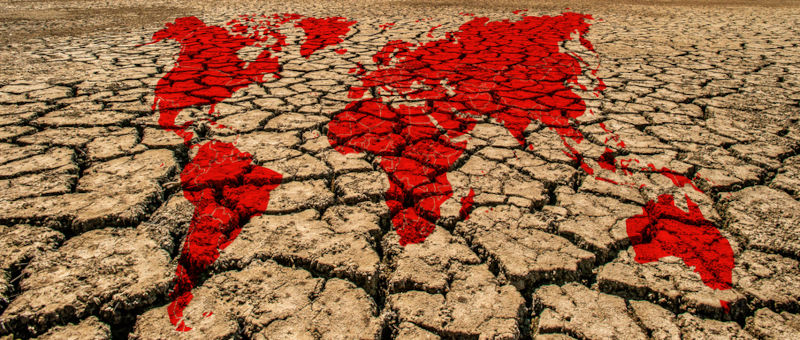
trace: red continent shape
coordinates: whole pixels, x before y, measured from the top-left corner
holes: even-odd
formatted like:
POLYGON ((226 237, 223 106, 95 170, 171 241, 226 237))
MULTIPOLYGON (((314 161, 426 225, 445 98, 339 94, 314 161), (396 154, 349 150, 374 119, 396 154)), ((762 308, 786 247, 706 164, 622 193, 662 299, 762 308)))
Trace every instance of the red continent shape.
POLYGON ((709 288, 721 290, 730 289, 732 284, 732 271, 734 264, 733 251, 728 240, 703 216, 697 205, 686 196, 688 211, 684 211, 675 206, 674 197, 668 193, 658 197, 658 202, 650 201, 643 208, 643 214, 628 218, 626 222, 628 235, 636 253, 635 260, 640 263, 652 262, 667 256, 675 256, 681 258, 687 267, 695 267, 694 271, 700 274, 702 280, 709 288))

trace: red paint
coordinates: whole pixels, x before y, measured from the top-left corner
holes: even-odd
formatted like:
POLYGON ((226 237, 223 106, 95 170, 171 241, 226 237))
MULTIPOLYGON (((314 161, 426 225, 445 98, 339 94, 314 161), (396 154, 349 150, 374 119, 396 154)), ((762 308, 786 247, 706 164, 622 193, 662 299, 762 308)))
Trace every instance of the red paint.
MULTIPOLYGON (((364 66, 361 62, 357 62, 355 67, 349 69, 348 72, 350 74, 355 73, 358 75, 362 75, 366 73, 366 70, 364 66)), ((359 98, 363 95, 359 95, 356 97, 350 97, 353 98, 359 98)))
POLYGON ((379 27, 382 30, 386 30, 390 28, 396 24, 393 22, 388 23, 380 24, 379 27))
POLYGON ((619 167, 625 175, 632 175, 633 173, 630 169, 631 162, 632 163, 639 163, 641 162, 637 159, 629 158, 631 159, 620 159, 619 163, 619 167))
POLYGON ((621 184, 615 181, 604 177, 596 176, 595 179, 598 180, 603 181, 617 185, 621 184))
POLYGON ((728 301, 720 300, 720 304, 725 314, 730 314, 730 306, 728 301))
POLYGON ((655 172, 659 173, 664 176, 668 178, 672 181, 674 185, 678 187, 682 187, 686 185, 686 184, 690 184, 695 190, 702 193, 703 191, 696 187, 692 181, 692 180, 685 176, 679 174, 665 167, 658 169, 652 164, 648 164, 648 167, 655 172))
POLYGON ((301 55, 307 59, 316 51, 326 47, 339 44, 343 41, 343 36, 349 32, 350 26, 356 23, 356 21, 347 21, 347 19, 342 17, 331 17, 327 18, 306 18, 298 22, 295 26, 303 29, 307 38, 301 46, 301 55))
MULTIPOLYGON (((592 17, 565 12, 562 16, 541 18, 523 17, 518 21, 491 22, 486 18, 476 18, 462 25, 459 31, 445 34, 445 38, 417 45, 402 41, 390 41, 373 58, 379 69, 361 76, 362 87, 351 89, 350 98, 359 99, 369 88, 386 90, 410 99, 423 99, 427 102, 421 107, 390 107, 379 98, 358 100, 336 115, 329 125, 329 140, 339 152, 372 152, 400 163, 408 157, 402 152, 422 141, 434 141, 428 148, 445 170, 430 167, 432 161, 412 160, 404 167, 384 166, 392 184, 387 196, 387 203, 395 217, 393 221, 403 244, 424 240, 438 217, 439 203, 452 194, 445 172, 461 154, 463 147, 449 141, 473 129, 475 116, 488 115, 503 123, 520 144, 525 146, 524 129, 534 120, 538 120, 559 134, 566 154, 587 174, 592 175, 596 172, 572 143, 580 144, 585 137, 570 124, 570 120, 582 116, 586 108, 582 99, 567 86, 570 82, 583 88, 577 81, 583 61, 580 57, 557 52, 558 42, 570 39, 565 33, 579 32, 579 42, 591 52, 593 45, 583 37, 589 27, 584 21, 592 17), (448 80, 447 88, 441 85, 442 78, 448 80), (529 64, 530 60, 546 60, 529 64), (427 88, 411 87, 421 84, 427 88)), ((728 289, 733 264, 731 247, 710 222, 704 219, 692 201, 688 214, 674 207, 672 196, 661 196, 658 204, 651 202, 644 208, 645 214, 629 220, 629 232, 638 230, 650 239, 634 242, 638 261, 653 261, 667 254, 682 257, 687 265, 695 266, 706 284, 716 289, 728 289), (710 236, 715 243, 710 247, 697 241, 710 236), (669 217, 684 215, 694 218, 676 220, 669 217), (717 259, 715 251, 723 255, 717 259)), ((632 175, 630 164, 641 162, 633 158, 616 161, 614 149, 608 148, 596 161, 602 170, 632 175)), ((680 187, 690 183, 695 190, 700 191, 690 179, 665 167, 659 169, 650 163, 650 169, 663 175, 680 187)), ((605 141, 623 149, 627 145, 601 122, 599 126, 608 134, 605 141)), ((622 183, 597 175, 598 180, 642 188, 644 184, 622 183)), ((596 95, 606 87, 599 78, 594 90, 596 95)))
POLYGON ((183 108, 216 104, 229 97, 236 91, 253 83, 262 81, 264 74, 276 72, 279 68, 277 58, 271 56, 270 49, 265 49, 252 61, 247 63, 239 58, 237 52, 244 47, 266 42, 269 37, 274 37, 278 40, 268 47, 279 49, 285 42, 284 36, 269 29, 263 34, 259 31, 246 35, 242 35, 245 26, 235 21, 229 23, 233 31, 241 34, 233 34, 224 28, 216 26, 208 26, 195 17, 177 18, 174 23, 168 23, 165 28, 154 33, 151 44, 168 38, 181 43, 181 50, 175 66, 157 82, 153 110, 159 110, 159 125, 166 130, 174 132, 181 136, 187 144, 194 135, 186 129, 194 122, 190 121, 180 126, 175 124, 175 119, 183 108))
MULTIPOLYGON (((191 292, 202 275, 239 233, 246 222, 267 210, 270 191, 278 186, 282 178, 278 172, 252 164, 252 155, 239 151, 233 144, 213 141, 192 145, 193 134, 188 129, 194 122, 176 125, 175 120, 183 108, 208 105, 212 115, 216 104, 232 96, 234 92, 253 83, 262 82, 265 75, 271 73, 275 78, 280 68, 277 57, 271 57, 271 51, 280 51, 285 44, 285 36, 271 29, 303 17, 297 14, 275 15, 268 17, 241 16, 226 23, 227 28, 207 25, 195 17, 178 18, 153 35, 151 44, 168 38, 181 43, 181 50, 175 65, 156 85, 153 110, 159 109, 159 126, 180 135, 188 146, 199 148, 197 154, 181 173, 181 182, 184 195, 195 207, 190 226, 178 262, 175 287, 170 295, 172 301, 167 308, 170 321, 179 332, 192 330, 183 321, 183 312, 193 297, 191 292), (264 48, 253 61, 242 61, 237 54, 245 45, 264 48), (271 38, 276 39, 273 44, 265 43, 271 38)), ((307 36, 301 48, 301 55, 307 58, 314 52, 327 46, 338 44, 354 22, 337 18, 307 18, 295 24, 306 32, 307 36)), ((226 128, 210 119, 212 128, 226 128)), ((205 312, 204 317, 212 316, 212 312, 205 312)))
POLYGON ((434 30, 442 26, 441 24, 430 28, 427 34, 427 37, 431 38, 435 38, 434 37, 432 33, 434 30))
POLYGON ((614 172, 616 172, 615 158, 613 149, 606 148, 604 152, 598 160, 598 164, 599 164, 601 168, 614 172))
MULTIPOLYGON (((617 143, 617 146, 621 148, 625 148, 625 143, 621 139, 619 135, 610 131, 602 121, 598 125, 607 133, 610 135, 605 139, 604 143, 608 143, 609 141, 613 141, 617 143)), ((594 95, 599 96, 599 92, 605 89, 605 85, 602 80, 598 78, 599 84, 595 89, 594 95)), ((597 70, 592 70, 592 74, 596 76, 597 70)))
POLYGON ((702 280, 709 288, 722 290, 730 289, 732 282, 732 271, 734 263, 733 252, 730 244, 710 222, 704 218, 697 205, 686 196, 688 211, 684 211, 675 206, 674 197, 668 194, 658 196, 658 202, 649 201, 643 209, 643 214, 632 217, 626 220, 627 233, 636 253, 635 260, 640 263, 646 263, 656 261, 660 258, 668 256, 675 256, 681 258, 687 267, 695 267, 694 271, 700 274, 702 280))
POLYGON ((347 51, 347 49, 336 49, 335 51, 337 54, 342 55, 346 53, 347 51))
POLYGON ((589 166, 585 161, 584 156, 572 146, 568 143, 566 139, 562 136, 561 138, 566 150, 562 150, 563 153, 577 163, 583 171, 590 175, 594 175, 594 169, 589 166))
MULTIPOLYGON (((560 42, 568 40, 575 31, 581 36, 588 32, 590 15, 565 13, 554 17, 523 17, 516 21, 492 21, 484 17, 476 17, 461 26, 459 31, 446 33, 444 38, 418 45, 398 40, 388 42, 373 58, 379 69, 361 75, 362 86, 350 89, 349 97, 358 100, 348 104, 345 109, 335 114, 329 125, 328 137, 332 146, 341 153, 369 152, 383 157, 380 165, 389 176, 390 188, 386 194, 386 202, 393 216, 392 221, 403 245, 420 242, 433 230, 441 203, 453 195, 446 173, 464 151, 466 143, 452 140, 473 130, 476 121, 473 117, 487 115, 503 123, 521 145, 525 145, 524 129, 535 119, 559 133, 568 149, 567 138, 579 144, 584 136, 570 125, 570 120, 583 114, 586 107, 582 99, 567 86, 567 82, 576 83, 582 67, 575 58, 559 51, 560 42), (393 92, 408 99, 425 100, 422 106, 392 106, 383 102, 382 98, 360 99, 368 89, 393 92)), ((593 171, 573 148, 572 155, 587 172, 593 171)), ((591 44, 582 37, 580 42, 591 50, 591 44)))
MULTIPOLYGON (((389 177, 390 187, 385 196, 401 245, 421 242, 434 230, 441 204, 453 195, 446 173, 466 149, 466 141, 454 141, 474 129, 477 116, 488 116, 502 123, 524 148, 534 149, 525 142, 524 130, 535 119, 557 133, 565 146, 564 153, 591 176, 595 171, 571 143, 580 144, 585 137, 570 123, 587 109, 582 98, 572 91, 570 84, 585 89, 577 80, 585 63, 577 54, 559 52, 560 44, 577 31, 581 45, 593 52, 593 46, 585 37, 590 16, 568 12, 556 17, 522 17, 515 21, 494 21, 468 13, 460 13, 473 18, 454 32, 445 33, 444 38, 417 45, 400 40, 390 41, 372 57, 378 69, 369 73, 361 63, 349 71, 360 76, 361 86, 350 88, 348 96, 353 100, 329 122, 328 138, 332 146, 341 153, 369 152, 382 157, 379 164, 389 177), (389 105, 381 97, 364 99, 365 92, 388 93, 423 102, 422 106, 389 105)), ((293 21, 307 33, 300 54, 307 59, 316 51, 341 42, 355 22, 339 17, 318 19, 288 14, 266 17, 242 16, 227 23, 227 28, 206 25, 195 17, 177 19, 153 36, 153 42, 172 38, 183 46, 175 67, 157 83, 154 106, 160 110, 159 125, 192 143, 191 121, 178 126, 174 121, 183 108, 209 105, 211 109, 239 89, 262 80, 267 73, 278 79, 279 63, 270 51, 280 51, 287 37, 271 29, 293 21), (237 52, 245 46, 263 47, 263 51, 250 62, 239 59, 237 52)), ((238 234, 246 221, 266 210, 270 191, 280 184, 280 174, 252 164, 252 156, 237 149, 232 144, 212 141, 199 145, 198 155, 181 173, 184 194, 196 207, 176 273, 177 281, 168 310, 171 321, 180 332, 191 329, 183 323, 183 311, 192 298, 191 291, 199 278, 238 234)), ((668 254, 681 257, 687 265, 695 266, 706 284, 715 289, 730 288, 730 272, 733 264, 731 247, 690 200, 688 214, 675 207, 671 195, 660 195, 658 203, 650 202, 643 208, 644 214, 628 219, 628 231, 639 261, 650 262, 668 254), (708 253, 720 250, 722 257, 712 258, 708 253), (711 239, 712 249, 701 241, 711 239)), ((629 165, 640 161, 632 159, 616 161, 613 149, 609 148, 596 160, 601 169, 632 175, 629 165)), ((676 186, 693 185, 691 180, 664 167, 658 169, 651 163, 649 168, 671 179, 676 186)), ((468 220, 474 201, 474 190, 461 199, 460 218, 468 220)), ((604 143, 614 142, 621 149, 626 144, 600 122, 600 126, 608 135, 604 143)), ((594 95, 606 87, 600 79, 594 95)), ((621 184, 599 175, 595 179, 621 184)), ((389 22, 379 27, 384 30, 395 25, 389 22)), ((347 49, 336 49, 336 53, 345 54, 347 49)))
POLYGON ((178 261, 177 282, 171 295, 173 300, 168 309, 171 322, 178 325, 178 330, 191 330, 182 322, 183 310, 192 298, 191 291, 200 277, 219 256, 221 250, 225 249, 237 236, 246 222, 266 210, 269 199, 269 192, 278 186, 282 177, 279 173, 263 167, 252 165, 252 155, 238 151, 231 143, 211 141, 201 145, 195 158, 186 166, 181 174, 181 179, 184 195, 195 207, 193 217, 178 261))
POLYGON ((474 200, 475 193, 473 189, 471 189, 467 196, 461 198, 460 202, 461 206, 459 213, 460 218, 464 220, 468 220, 471 212, 473 210, 474 200))

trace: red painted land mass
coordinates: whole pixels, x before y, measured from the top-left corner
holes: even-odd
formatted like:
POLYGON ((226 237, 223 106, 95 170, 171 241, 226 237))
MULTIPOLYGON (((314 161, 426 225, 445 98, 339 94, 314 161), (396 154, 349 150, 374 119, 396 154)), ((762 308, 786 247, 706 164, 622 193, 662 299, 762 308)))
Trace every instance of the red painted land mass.
MULTIPOLYGON (((271 57, 271 51, 279 51, 286 43, 285 36, 271 29, 303 17, 297 14, 276 15, 268 17, 241 16, 227 23, 228 28, 207 25, 195 17, 178 18, 153 35, 151 44, 169 38, 182 44, 176 65, 157 83, 153 110, 159 109, 159 126, 180 135, 188 146, 199 147, 197 155, 183 170, 181 179, 184 195, 195 207, 192 220, 178 262, 175 287, 170 296, 172 301, 168 307, 170 322, 180 331, 190 330, 183 320, 183 312, 193 297, 191 292, 203 274, 219 255, 237 236, 246 222, 265 211, 269 201, 269 194, 281 181, 281 174, 253 164, 251 155, 240 151, 231 144, 214 141, 191 145, 193 134, 187 129, 194 123, 190 121, 178 126, 174 121, 184 108, 210 105, 212 114, 214 105, 232 96, 234 92, 256 82, 262 82, 265 75, 271 73, 276 77, 280 68, 277 57, 271 57), (264 48, 253 61, 243 61, 237 54, 245 45, 264 48), (275 39, 274 44, 265 44, 270 37, 275 39)), ((297 24, 308 34, 300 51, 306 58, 319 49, 339 43, 354 22, 341 21, 343 18, 307 18, 297 24)), ((210 120, 211 126, 215 128, 224 127, 210 120)), ((206 312, 203 316, 210 316, 212 312, 206 312)))
MULTIPOLYGON (((484 17, 476 17, 461 26, 458 31, 447 33, 444 38, 417 45, 397 40, 388 42, 373 58, 379 69, 361 76, 362 87, 351 88, 349 98, 358 99, 370 88, 380 91, 388 91, 412 100, 424 100, 420 106, 390 105, 381 98, 361 99, 350 103, 330 121, 328 136, 331 145, 341 153, 366 152, 382 156, 380 165, 389 176, 390 188, 386 194, 386 202, 393 216, 392 221, 403 245, 420 242, 432 231, 442 203, 453 195, 446 173, 464 151, 465 142, 454 141, 473 129, 476 121, 473 117, 487 115, 501 121, 521 145, 526 143, 522 132, 534 120, 538 120, 558 133, 564 140, 581 141, 584 137, 570 125, 570 120, 583 114, 586 107, 582 99, 569 88, 567 83, 576 83, 582 68, 574 57, 559 51, 559 43, 566 40, 576 31, 581 37, 580 42, 590 50, 592 45, 582 37, 588 31, 590 15, 566 13, 554 17, 523 17, 516 21, 492 21, 484 17)), ((576 150, 573 155, 580 158, 576 150)))
POLYGON ((704 218, 697 205, 686 196, 689 211, 684 211, 675 206, 673 195, 664 194, 658 197, 658 202, 649 201, 643 209, 643 214, 631 217, 626 221, 627 233, 636 253, 635 260, 640 263, 652 262, 667 256, 675 256, 681 258, 687 266, 695 267, 694 271, 700 274, 702 280, 709 288, 722 290, 730 289, 732 282, 732 271, 734 263, 733 252, 728 240, 723 237, 713 224, 704 218))
POLYGON ((330 17, 326 18, 305 18, 294 25, 301 28, 305 31, 306 38, 304 42, 301 46, 301 55, 307 59, 315 52, 327 46, 337 45, 343 41, 343 36, 349 31, 349 27, 357 22, 355 21, 347 21, 347 19, 342 17, 330 17))
POLYGON ((191 330, 182 321, 184 309, 192 299, 191 291, 200 277, 219 256, 221 251, 233 241, 250 218, 260 215, 267 208, 270 191, 279 185, 283 176, 267 168, 253 165, 251 155, 237 150, 232 144, 213 141, 200 145, 197 156, 181 172, 181 179, 184 195, 195 207, 193 217, 178 262, 176 285, 171 295, 172 301, 168 308, 171 322, 178 327, 178 332, 191 330))
MULTIPOLYGON (((154 110, 158 109, 160 126, 179 135, 188 143, 194 135, 186 129, 194 122, 189 121, 180 126, 175 124, 175 119, 184 108, 215 104, 229 97, 237 90, 257 81, 261 81, 264 74, 278 71, 279 67, 277 58, 272 57, 269 49, 265 49, 249 64, 239 58, 237 52, 244 47, 267 41, 269 36, 253 35, 244 36, 231 34, 227 29, 216 26, 208 26, 195 17, 177 18, 174 23, 167 23, 166 27, 153 35, 152 43, 167 39, 175 40, 181 44, 181 50, 174 68, 158 81, 155 92, 154 110)), ((279 47, 283 40, 279 40, 272 47, 279 47)))

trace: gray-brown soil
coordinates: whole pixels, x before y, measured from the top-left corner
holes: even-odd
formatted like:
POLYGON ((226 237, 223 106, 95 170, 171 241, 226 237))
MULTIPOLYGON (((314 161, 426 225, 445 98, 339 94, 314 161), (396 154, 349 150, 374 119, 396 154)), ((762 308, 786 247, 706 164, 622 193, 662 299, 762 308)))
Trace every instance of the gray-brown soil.
POLYGON ((112 0, 106 2, 49 0, 0 2, 0 238, 0 339, 161 339, 183 338, 306 339, 436 339, 440 338, 561 339, 800 338, 800 62, 800 6, 794 1, 600 1, 561 2, 553 1, 196 1, 112 0), (706 178, 698 184, 705 193, 675 189, 662 175, 635 174, 644 187, 612 186, 586 175, 562 153, 558 136, 546 129, 533 130, 527 138, 536 148, 527 152, 496 122, 485 121, 474 129, 467 152, 448 175, 458 198, 474 187, 476 208, 468 221, 458 221, 458 201, 445 202, 441 222, 424 243, 401 247, 382 198, 389 184, 377 161, 366 155, 342 155, 330 148, 323 126, 345 105, 348 86, 357 85, 357 76, 346 72, 358 62, 370 63, 372 54, 390 39, 423 40, 428 28, 437 24, 454 31, 465 19, 459 11, 504 18, 514 9, 529 8, 528 15, 558 14, 566 8, 602 19, 593 23, 589 36, 601 59, 598 76, 609 85, 599 100, 587 100, 599 118, 580 127, 588 137, 587 154, 603 145, 590 137, 600 121, 620 135, 633 155, 687 175, 706 178), (176 333, 165 311, 180 249, 194 208, 181 194, 178 174, 192 155, 178 137, 159 128, 151 107, 156 82, 173 66, 180 45, 172 43, 135 47, 176 17, 194 15, 209 23, 220 24, 240 14, 285 12, 314 16, 346 16, 359 22, 341 45, 349 51, 341 56, 326 48, 310 61, 290 57, 297 47, 287 48, 282 79, 244 88, 217 107, 223 124, 237 131, 211 131, 210 138, 237 142, 238 149, 252 153, 257 164, 282 173, 284 182, 272 192, 267 213, 252 219, 212 267, 186 312, 192 332, 176 333), (641 205, 670 189, 685 208, 684 192, 700 205, 703 213, 730 240, 735 256, 732 290, 712 290, 677 257, 639 264, 625 232, 625 218, 641 213, 641 205), (731 312, 726 314, 718 301, 730 301, 731 312), (390 22, 397 24, 384 32, 377 25, 390 22))

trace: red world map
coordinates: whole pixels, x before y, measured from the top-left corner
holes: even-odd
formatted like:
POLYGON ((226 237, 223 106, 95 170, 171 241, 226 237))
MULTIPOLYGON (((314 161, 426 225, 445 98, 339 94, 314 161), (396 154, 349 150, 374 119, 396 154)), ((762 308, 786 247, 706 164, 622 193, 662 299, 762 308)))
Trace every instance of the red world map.
MULTIPOLYGON (((535 120, 558 134, 564 151, 587 175, 617 184, 597 174, 601 170, 630 175, 637 170, 663 174, 679 187, 689 184, 697 190, 691 179, 653 163, 637 169, 638 159, 617 160, 615 150, 625 149, 625 142, 601 125, 611 136, 606 152, 591 161, 574 147, 586 138, 575 126, 575 120, 588 112, 584 100, 573 89, 588 89, 577 81, 586 64, 578 55, 562 51, 561 43, 577 38, 582 47, 593 52, 594 48, 586 37, 593 16, 569 12, 556 16, 527 16, 497 21, 464 13, 471 19, 442 38, 420 43, 392 39, 373 55, 373 71, 361 65, 351 70, 358 75, 361 85, 349 89, 350 103, 341 111, 332 113, 327 135, 330 145, 340 153, 368 153, 380 157, 379 165, 391 183, 384 197, 401 245, 423 242, 436 226, 442 204, 454 195, 447 173, 465 151, 468 142, 460 138, 472 132, 480 118, 487 117, 501 123, 523 148, 534 149, 526 142, 525 129, 535 120), (406 103, 396 105, 387 98, 402 98, 406 103)), ((197 122, 175 123, 183 109, 209 107, 212 128, 215 105, 232 96, 236 91, 270 77, 280 78, 281 64, 274 54, 287 45, 287 37, 277 29, 288 24, 302 29, 305 35, 299 54, 306 59, 318 51, 339 45, 356 22, 341 17, 313 18, 291 13, 271 16, 241 16, 221 26, 208 25, 196 17, 178 18, 153 35, 151 44, 167 39, 177 41, 181 47, 176 63, 157 83, 153 108, 159 115, 159 126, 180 136, 197 153, 180 174, 184 196, 196 207, 180 256, 168 314, 177 331, 190 331, 183 319, 183 311, 193 298, 192 289, 251 218, 266 211, 271 191, 281 184, 282 176, 278 172, 253 164, 253 157, 227 142, 199 140, 192 130, 197 122), (255 60, 243 61, 238 54, 245 47, 262 48, 255 60)), ((653 262, 664 256, 677 256, 697 272, 711 289, 730 289, 734 259, 730 244, 687 196, 688 212, 676 207, 673 196, 665 194, 643 206, 643 213, 627 219, 627 232, 639 263, 653 262)), ((469 219, 475 193, 472 189, 468 195, 460 198, 462 219, 469 219)), ((601 80, 593 90, 597 94, 605 88, 601 80)), ((429 29, 428 38, 438 26, 429 29)))

